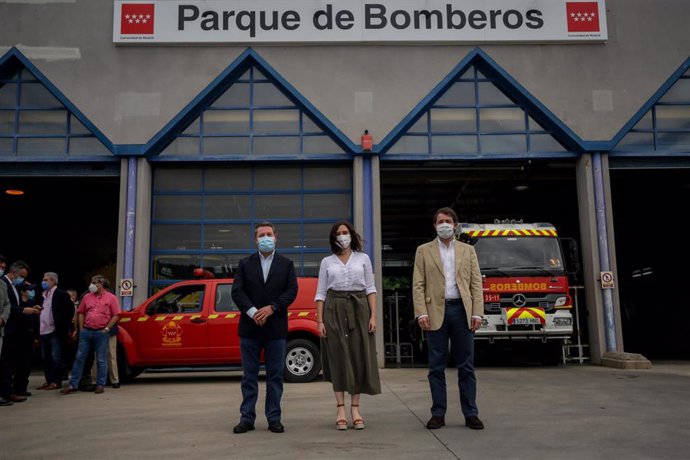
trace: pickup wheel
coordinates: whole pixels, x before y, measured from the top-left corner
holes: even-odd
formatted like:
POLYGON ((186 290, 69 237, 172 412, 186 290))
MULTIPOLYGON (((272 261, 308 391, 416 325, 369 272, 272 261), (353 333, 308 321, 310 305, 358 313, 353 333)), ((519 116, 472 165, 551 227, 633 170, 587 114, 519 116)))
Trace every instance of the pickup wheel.
POLYGON ((320 351, 318 346, 310 340, 298 338, 296 339, 288 340, 286 352, 284 377, 287 382, 296 383, 303 383, 311 381, 315 379, 321 369, 320 356, 320 351))
POLYGON ((143 372, 143 368, 135 367, 131 367, 127 362, 126 354, 123 347, 118 344, 117 349, 117 358, 118 372, 120 381, 125 382, 130 382, 139 375, 143 372))

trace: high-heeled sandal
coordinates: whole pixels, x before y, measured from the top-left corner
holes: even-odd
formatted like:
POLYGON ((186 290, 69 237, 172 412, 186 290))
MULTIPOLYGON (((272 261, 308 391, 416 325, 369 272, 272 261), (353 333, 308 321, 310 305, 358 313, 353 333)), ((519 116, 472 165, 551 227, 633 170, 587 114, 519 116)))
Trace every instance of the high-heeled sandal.
MULTIPOLYGON (((337 419, 336 422, 336 429, 340 431, 345 430, 347 430, 348 426, 348 421, 345 419, 337 419)), ((337 407, 343 407, 346 405, 342 404, 337 404, 337 407)))
MULTIPOLYGON (((353 428, 356 430, 361 430, 365 428, 365 424, 363 418, 353 419, 353 428)), ((352 404, 351 407, 359 407, 359 404, 355 405, 356 404, 352 404)))

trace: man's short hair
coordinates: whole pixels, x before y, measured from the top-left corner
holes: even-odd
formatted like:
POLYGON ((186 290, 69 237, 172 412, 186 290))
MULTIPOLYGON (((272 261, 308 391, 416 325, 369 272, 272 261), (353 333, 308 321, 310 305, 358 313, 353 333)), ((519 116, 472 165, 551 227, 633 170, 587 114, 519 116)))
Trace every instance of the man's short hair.
POLYGON ((57 273, 53 272, 47 272, 42 276, 51 278, 56 282, 54 283, 58 284, 58 277, 57 273))
POLYGON ((452 208, 448 207, 444 207, 439 209, 435 212, 433 219, 433 224, 436 225, 437 218, 439 214, 445 214, 451 216, 453 222, 457 224, 458 222, 458 218, 457 214, 452 208))
POLYGON ((254 230, 254 234, 256 238, 256 236, 260 227, 269 227, 274 231, 272 232, 276 233, 276 230, 274 224, 270 223, 272 222, 265 221, 255 225, 254 230))
POLYGON ((4 263, 6 266, 8 262, 7 258, 0 254, 0 264, 4 263))
POLYGON ((13 262, 9 269, 9 272, 16 272, 23 269, 29 271, 30 269, 27 263, 22 260, 18 260, 14 262, 13 262))
POLYGON ((108 279, 104 276, 97 274, 91 277, 91 281, 95 283, 99 283, 103 285, 104 287, 109 286, 109 284, 108 279))

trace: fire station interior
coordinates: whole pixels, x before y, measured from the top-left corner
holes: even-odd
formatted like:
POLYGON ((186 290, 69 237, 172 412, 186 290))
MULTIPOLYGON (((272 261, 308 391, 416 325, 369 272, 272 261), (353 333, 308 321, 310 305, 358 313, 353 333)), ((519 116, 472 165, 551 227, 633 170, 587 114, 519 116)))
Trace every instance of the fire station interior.
MULTIPOLYGON (((445 206, 452 207, 457 213, 461 222, 478 223, 493 223, 495 219, 522 219, 525 223, 548 222, 556 226, 560 238, 569 238, 579 242, 578 206, 574 163, 570 161, 534 161, 524 160, 517 162, 472 163, 465 161, 430 162, 413 164, 381 162, 381 220, 382 230, 384 337, 387 366, 422 364, 427 360, 425 343, 415 322, 411 294, 412 267, 417 246, 431 240, 436 236, 432 221, 435 210, 445 206)), ((524 364, 539 363, 539 348, 531 344, 503 341, 490 345, 484 341, 476 341, 476 364, 524 364)), ((586 340, 586 313, 583 307, 580 312, 582 340, 586 340)), ((571 284, 582 284, 581 273, 572 273, 571 284)), ((578 267, 565 267, 572 271, 578 267)))
MULTIPOLYGON (((411 296, 412 265, 416 246, 435 238, 432 222, 433 211, 442 206, 452 206, 463 222, 490 223, 497 219, 521 219, 525 222, 550 222, 557 228, 559 237, 579 241, 578 208, 574 166, 572 162, 523 161, 512 163, 433 162, 414 164, 381 163, 381 190, 384 297, 384 337, 387 365, 421 364, 426 361, 426 349, 415 324, 411 296), (395 347, 402 343, 400 358, 395 347)), ((620 299, 621 319, 625 351, 642 354, 651 359, 690 359, 690 323, 687 319, 690 299, 680 287, 687 283, 690 248, 684 227, 686 203, 690 202, 690 168, 657 169, 611 164, 611 182, 617 266, 616 281, 620 299)), ((477 364, 535 364, 535 354, 518 346, 490 346, 485 342, 477 342, 477 364)), ((580 336, 581 343, 587 344, 587 313, 582 289, 578 289, 580 336)), ((582 275, 566 254, 571 285, 582 286, 582 275)))
POLYGON ((21 259, 28 263, 31 269, 27 281, 40 284, 45 271, 53 271, 58 274, 60 287, 64 289, 75 289, 80 293, 86 290, 91 276, 98 273, 108 277, 114 284, 117 243, 119 200, 119 177, 44 177, 12 175, 0 177, 0 208, 3 218, 3 224, 0 228, 0 253, 8 259, 8 263, 21 259), (7 190, 17 190, 22 194, 8 194, 7 190))
POLYGON ((690 309, 690 297, 685 290, 688 281, 690 250, 687 234, 687 205, 690 201, 690 169, 642 169, 626 167, 611 170, 614 228, 617 250, 617 278, 621 308, 621 318, 625 351, 640 353, 651 359, 690 359, 690 323, 688 316, 690 309))

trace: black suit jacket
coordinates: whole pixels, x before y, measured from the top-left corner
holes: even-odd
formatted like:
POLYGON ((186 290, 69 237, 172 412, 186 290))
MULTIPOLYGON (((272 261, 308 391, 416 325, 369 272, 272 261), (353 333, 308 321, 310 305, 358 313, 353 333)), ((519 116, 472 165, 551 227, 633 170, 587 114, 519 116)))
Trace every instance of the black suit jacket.
POLYGON ((20 298, 16 295, 10 280, 5 275, 0 278, 6 285, 8 297, 9 297, 11 308, 10 314, 4 331, 5 335, 9 335, 19 331, 20 329, 24 329, 25 325, 22 316, 23 305, 21 306, 20 298))
POLYGON ((239 325, 238 336, 248 338, 260 338, 269 340, 287 337, 287 310, 297 296, 298 286, 293 262, 285 257, 275 253, 266 281, 264 282, 259 253, 256 253, 241 260, 235 273, 232 291, 232 298, 242 313, 239 325), (247 315, 247 311, 253 307, 258 309, 266 305, 272 305, 275 313, 269 316, 264 326, 259 326, 247 315))
POLYGON ((55 327, 55 331, 60 339, 66 339, 69 333, 72 320, 75 312, 74 305, 68 293, 64 290, 57 288, 56 289, 53 294, 52 301, 52 311, 55 327))

